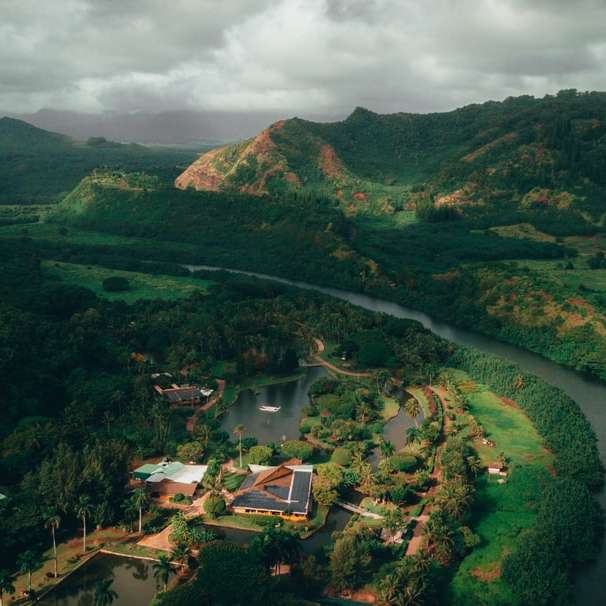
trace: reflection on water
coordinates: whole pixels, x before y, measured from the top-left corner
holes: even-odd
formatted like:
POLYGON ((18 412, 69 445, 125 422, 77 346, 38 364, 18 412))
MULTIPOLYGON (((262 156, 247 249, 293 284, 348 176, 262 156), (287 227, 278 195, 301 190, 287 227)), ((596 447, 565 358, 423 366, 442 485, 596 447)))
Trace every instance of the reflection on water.
POLYGON ((231 434, 237 425, 243 424, 245 428, 244 436, 253 436, 257 438, 260 444, 283 441, 289 439, 297 439, 299 435, 299 423, 302 416, 302 409, 309 401, 308 392, 312 384, 327 373, 323 367, 305 368, 305 373, 299 380, 261 387, 255 392, 248 390, 242 392, 235 403, 227 412, 222 420, 221 428, 231 434), (281 406, 281 411, 274 413, 262 413, 258 408, 260 404, 268 404, 274 406, 281 406))
POLYGON ((113 578, 112 589, 118 594, 118 598, 113 602, 113 606, 148 606, 157 592, 156 583, 153 577, 152 563, 147 561, 107 555, 98 555, 74 573, 39 603, 45 606, 93 606, 95 601, 95 586, 98 581, 113 578))

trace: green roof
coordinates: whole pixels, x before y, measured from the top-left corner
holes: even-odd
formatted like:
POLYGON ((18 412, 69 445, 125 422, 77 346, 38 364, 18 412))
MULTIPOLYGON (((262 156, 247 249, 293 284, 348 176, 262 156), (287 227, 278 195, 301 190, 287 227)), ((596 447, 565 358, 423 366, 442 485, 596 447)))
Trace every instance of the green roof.
POLYGON ((133 471, 133 476, 139 479, 145 480, 152 475, 158 470, 159 466, 158 464, 144 464, 138 468, 133 471))

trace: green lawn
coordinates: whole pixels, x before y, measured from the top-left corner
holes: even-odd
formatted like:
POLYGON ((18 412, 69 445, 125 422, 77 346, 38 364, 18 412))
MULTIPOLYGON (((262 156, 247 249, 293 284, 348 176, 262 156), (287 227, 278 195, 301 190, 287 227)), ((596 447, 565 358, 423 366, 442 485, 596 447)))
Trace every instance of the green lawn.
POLYGON ((212 282, 193 278, 146 274, 145 273, 117 270, 91 265, 81 265, 51 261, 43 261, 42 265, 46 274, 49 278, 59 280, 64 283, 81 286, 92 291, 100 297, 111 300, 122 300, 130 304, 142 299, 152 299, 175 300, 179 298, 186 297, 198 291, 206 292, 212 282), (102 285, 103 280, 111 276, 118 276, 128 278, 131 287, 129 291, 122 292, 107 292, 103 290, 102 285))
POLYGON ((400 408, 400 404, 395 398, 387 397, 383 397, 383 408, 381 412, 382 420, 387 421, 395 417, 398 413, 400 408))
MULTIPOLYGON (((494 460, 502 450, 508 461, 509 476, 506 483, 500 484, 484 475, 478 479, 476 499, 473 508, 471 526, 482 542, 463 560, 450 585, 450 603, 460 606, 517 606, 518 602, 500 578, 502 560, 511 550, 522 530, 532 525, 535 516, 534 506, 539 495, 541 484, 549 480, 548 468, 553 464, 553 455, 544 448, 540 437, 524 412, 513 406, 504 403, 495 395, 479 384, 474 391, 469 392, 470 411, 496 445, 492 448, 474 443, 484 464, 494 460)), ((465 374, 458 371, 459 379, 468 379, 465 374)))

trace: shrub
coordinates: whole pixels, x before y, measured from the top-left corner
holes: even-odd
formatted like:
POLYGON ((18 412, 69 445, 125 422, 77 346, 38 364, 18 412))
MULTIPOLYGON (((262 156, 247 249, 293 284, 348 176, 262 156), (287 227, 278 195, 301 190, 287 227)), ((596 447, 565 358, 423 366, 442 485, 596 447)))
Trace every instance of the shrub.
POLYGON ((249 462, 252 464, 265 464, 269 463, 273 455, 273 452, 271 448, 267 446, 258 445, 251 448, 249 452, 249 462))
POLYGON ((399 455, 397 454, 392 456, 389 460, 390 466, 394 471, 409 472, 413 471, 417 466, 418 462, 415 456, 409 455, 399 455))
POLYGON ((299 440, 289 440, 284 443, 281 449, 284 454, 290 457, 294 457, 302 460, 303 461, 308 460, 313 454, 313 446, 305 441, 299 440))
POLYGON ((331 462, 338 464, 338 465, 347 466, 351 464, 352 457, 351 452, 348 448, 338 447, 333 452, 331 456, 331 462))
POLYGON ((126 278, 117 276, 111 276, 102 281, 102 286, 104 291, 111 292, 117 292, 128 291, 130 288, 130 283, 126 278))
POLYGON ((204 508, 207 515, 213 519, 222 515, 226 512, 226 504, 224 499, 220 496, 210 495, 206 500, 204 504, 204 508))

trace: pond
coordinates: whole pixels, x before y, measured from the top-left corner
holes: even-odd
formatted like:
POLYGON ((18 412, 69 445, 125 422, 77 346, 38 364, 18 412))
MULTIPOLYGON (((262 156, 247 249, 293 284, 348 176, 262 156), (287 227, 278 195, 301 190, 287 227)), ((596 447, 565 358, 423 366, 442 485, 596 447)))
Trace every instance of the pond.
POLYGON ((96 556, 69 577, 40 602, 43 606, 93 606, 95 601, 95 585, 99 580, 113 579, 112 589, 119 595, 111 606, 148 606, 157 592, 156 582, 153 576, 152 562, 130 558, 101 554, 96 556))
POLYGON ((302 410, 309 402, 308 392, 312 384, 328 373, 323 367, 308 367, 303 369, 304 373, 299 379, 288 382, 259 387, 256 391, 248 390, 241 392, 236 402, 228 409, 221 422, 221 428, 231 435, 235 427, 243 424, 245 428, 244 436, 254 436, 260 444, 264 444, 299 438, 299 424, 303 414, 302 410), (282 407, 279 411, 273 413, 261 412, 258 407, 263 404, 282 407))

